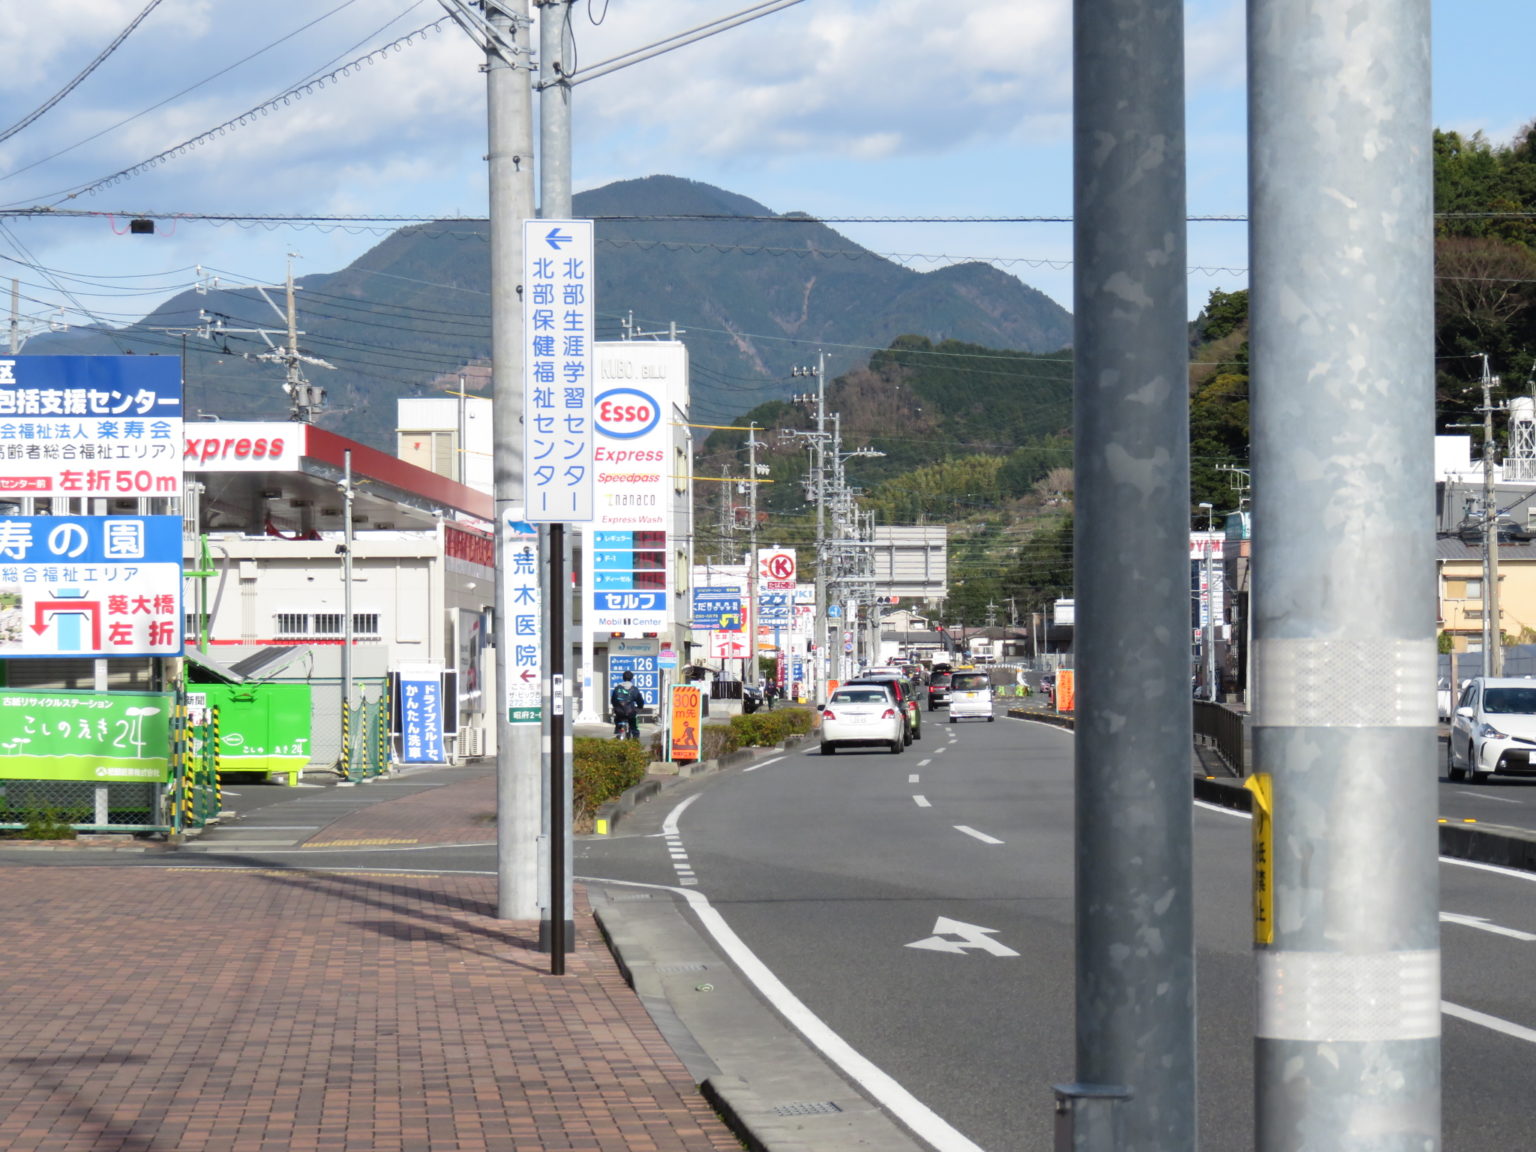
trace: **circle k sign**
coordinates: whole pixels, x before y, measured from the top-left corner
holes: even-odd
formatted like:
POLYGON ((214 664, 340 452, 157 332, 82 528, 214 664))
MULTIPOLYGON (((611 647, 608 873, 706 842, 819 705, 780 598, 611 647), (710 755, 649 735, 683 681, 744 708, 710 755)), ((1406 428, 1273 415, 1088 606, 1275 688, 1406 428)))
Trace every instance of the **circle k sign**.
POLYGON ((763 574, 774 580, 793 580, 795 576, 796 564, 795 557, 786 553, 776 553, 766 559, 763 565, 763 574))
POLYGON ((613 439, 635 439, 643 436, 657 425, 660 415, 660 407, 653 397, 638 389, 625 387, 613 389, 598 395, 594 401, 594 422, 599 433, 613 439))

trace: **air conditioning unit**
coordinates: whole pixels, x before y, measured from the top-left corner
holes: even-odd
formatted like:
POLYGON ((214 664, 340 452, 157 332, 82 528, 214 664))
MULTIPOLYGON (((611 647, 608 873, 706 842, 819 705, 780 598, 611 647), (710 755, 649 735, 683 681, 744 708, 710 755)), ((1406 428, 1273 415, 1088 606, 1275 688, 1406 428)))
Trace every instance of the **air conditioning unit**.
POLYGON ((486 734, 484 728, 474 727, 463 727, 459 733, 458 738, 458 753, 460 757, 466 759, 483 757, 486 753, 486 734))

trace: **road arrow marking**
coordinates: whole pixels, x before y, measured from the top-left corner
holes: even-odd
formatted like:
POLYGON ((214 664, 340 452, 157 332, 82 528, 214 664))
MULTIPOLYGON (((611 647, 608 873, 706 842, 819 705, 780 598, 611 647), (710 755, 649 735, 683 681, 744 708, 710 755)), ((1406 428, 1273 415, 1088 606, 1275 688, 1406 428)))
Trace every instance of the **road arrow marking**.
POLYGON ((1536 941, 1536 934, 1505 927, 1491 922, 1486 918, 1445 912, 1441 911, 1438 916, 1441 922, 1457 924, 1527 942, 1536 941))
POLYGON ((906 947, 953 953, 962 953, 968 948, 975 948, 999 957, 1016 957, 1020 954, 989 937, 1000 930, 973 925, 944 917, 938 917, 933 930, 935 935, 926 939, 906 944, 906 947), (945 939, 946 936, 959 936, 959 940, 945 939))
POLYGON ((572 243, 575 237, 564 233, 557 226, 552 228, 545 238, 550 247, 560 252, 562 245, 572 243))

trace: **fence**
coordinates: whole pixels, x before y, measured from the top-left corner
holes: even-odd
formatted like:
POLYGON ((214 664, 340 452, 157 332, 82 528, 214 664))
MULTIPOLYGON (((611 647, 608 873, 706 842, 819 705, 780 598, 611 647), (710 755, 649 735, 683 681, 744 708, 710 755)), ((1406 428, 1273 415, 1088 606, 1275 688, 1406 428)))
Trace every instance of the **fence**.
POLYGON ((1246 775, 1247 752, 1246 747, 1246 713, 1237 711, 1223 704, 1195 699, 1193 703, 1193 727, 1196 740, 1214 747, 1234 776, 1241 778, 1246 775))
POLYGON ((387 686, 377 685, 371 699, 368 686, 364 686, 360 700, 350 705, 343 716, 341 741, 337 759, 338 773, 350 780, 368 779, 388 773, 391 760, 387 686))

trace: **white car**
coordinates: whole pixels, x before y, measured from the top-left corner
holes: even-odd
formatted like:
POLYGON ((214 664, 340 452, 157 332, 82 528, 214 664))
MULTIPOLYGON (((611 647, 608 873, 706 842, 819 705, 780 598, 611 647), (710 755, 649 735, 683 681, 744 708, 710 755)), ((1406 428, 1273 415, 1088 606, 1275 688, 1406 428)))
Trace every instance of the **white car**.
POLYGON ((905 745, 905 719, 891 689, 882 684, 844 686, 835 691, 824 707, 821 720, 821 755, 834 755, 839 748, 858 745, 881 745, 892 753, 901 753, 905 745))
POLYGON ((1466 780, 1469 774, 1474 782, 1486 781, 1494 774, 1536 774, 1532 756, 1536 751, 1536 680, 1516 678, 1477 678, 1468 681, 1460 695, 1451 723, 1448 744, 1447 774, 1452 781, 1466 780))
POLYGON ((950 724, 962 719, 985 719, 990 722, 994 720, 992 688, 989 674, 984 671, 955 671, 951 676, 948 698, 950 724))

